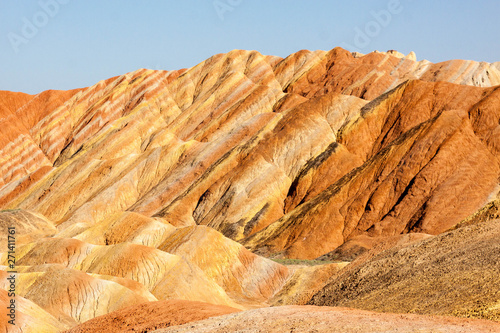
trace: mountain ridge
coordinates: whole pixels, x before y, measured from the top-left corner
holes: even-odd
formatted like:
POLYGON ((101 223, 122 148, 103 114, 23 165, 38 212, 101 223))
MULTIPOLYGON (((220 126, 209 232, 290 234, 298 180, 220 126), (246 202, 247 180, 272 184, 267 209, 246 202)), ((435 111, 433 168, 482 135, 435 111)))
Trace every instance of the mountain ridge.
MULTIPOLYGON (((329 51, 299 51, 285 58, 263 55, 256 51, 235 50, 213 56, 191 68, 169 71, 142 69, 101 81, 90 87, 66 91, 51 90, 35 95, 0 91, 0 230, 0 244, 5 248, 8 225, 18 229, 16 252, 19 275, 19 300, 25 324, 32 328, 37 315, 48 329, 58 333, 101 315, 117 318, 131 302, 156 311, 189 303, 161 303, 168 300, 212 303, 226 308, 212 308, 214 313, 227 308, 246 310, 233 316, 253 315, 250 309, 281 305, 345 305, 379 311, 412 312, 395 297, 382 309, 361 298, 346 305, 334 297, 348 293, 337 284, 344 282, 370 289, 369 281, 357 281, 359 266, 376 275, 377 260, 397 260, 380 257, 398 248, 416 252, 409 264, 418 262, 426 243, 435 252, 446 232, 465 233, 473 246, 484 230, 476 226, 494 219, 500 190, 500 64, 457 60, 435 64, 391 51, 360 55, 337 47, 329 51), (282 259, 296 259, 299 265, 284 265, 282 259)), ((466 317, 471 315, 498 320, 493 309, 478 314, 470 296, 463 299, 464 308, 454 309, 451 298, 445 299, 445 308, 429 312, 466 317)), ((493 239, 485 251, 476 254, 486 258, 497 247, 493 239)), ((7 252, 0 253, 1 274, 6 274, 7 252)), ((452 262, 457 250, 452 246, 442 259, 452 262)), ((462 278, 458 269, 450 273, 450 280, 462 278)), ((490 299, 498 290, 493 286, 485 291, 490 299)), ((306 306, 276 311, 307 311, 306 306)), ((331 315, 321 310, 318 317, 331 315)), ((431 287, 422 284, 423 293, 431 287)), ((401 285, 412 279, 407 275, 401 285)), ((436 289, 447 290, 444 283, 436 289)))

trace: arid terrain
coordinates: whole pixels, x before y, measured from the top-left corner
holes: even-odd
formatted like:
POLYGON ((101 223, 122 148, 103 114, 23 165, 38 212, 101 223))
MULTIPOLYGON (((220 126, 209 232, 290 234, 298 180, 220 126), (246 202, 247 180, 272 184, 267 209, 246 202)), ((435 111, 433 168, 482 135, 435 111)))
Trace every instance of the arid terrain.
POLYGON ((500 64, 459 60, 434 63, 394 51, 359 54, 336 47, 330 51, 300 51, 285 58, 241 50, 216 55, 191 68, 168 71, 143 69, 101 81, 90 87, 66 91, 48 90, 36 95, 0 90, 0 332, 303 332, 500 332, 500 64), (9 305, 15 299, 15 325, 8 324, 9 305), (15 250, 9 253, 9 230, 15 230, 15 250), (16 272, 15 298, 10 296, 12 270, 16 272))

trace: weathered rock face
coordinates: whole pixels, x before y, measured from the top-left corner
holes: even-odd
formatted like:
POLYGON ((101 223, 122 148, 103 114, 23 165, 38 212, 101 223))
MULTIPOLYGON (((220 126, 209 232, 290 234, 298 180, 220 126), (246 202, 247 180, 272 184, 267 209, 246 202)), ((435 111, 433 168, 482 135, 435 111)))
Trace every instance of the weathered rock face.
POLYGON ((442 83, 427 83, 419 81, 410 81, 365 106, 358 117, 347 123, 340 131, 338 142, 365 163, 334 183, 310 200, 301 204, 265 229, 245 239, 242 243, 253 249, 262 248, 272 253, 284 251, 286 256, 313 258, 333 250, 352 237, 363 234, 375 237, 411 232, 435 234, 445 231, 480 207, 497 187, 499 171, 497 144, 498 136, 493 134, 498 128, 498 117, 489 113, 489 117, 495 118, 496 124, 487 125, 485 117, 479 116, 478 108, 491 108, 499 102, 499 88, 485 90, 442 83))
MULTIPOLYGON (((214 56, 191 68, 174 71, 140 70, 100 82, 92 87, 69 91, 46 91, 36 96, 0 91, 0 210, 1 252, 5 252, 5 229, 16 226, 22 297, 35 303, 62 325, 73 325, 123 307, 128 303, 172 299, 209 302, 241 309, 276 304, 304 304, 345 264, 306 268, 290 268, 256 255, 306 259, 321 257, 351 259, 382 242, 415 240, 408 232, 426 238, 446 231, 493 199, 498 192, 500 171, 500 87, 500 65, 457 60, 437 64, 416 60, 414 53, 405 57, 394 51, 361 55, 338 48, 328 51, 300 51, 284 59, 249 51, 236 50, 214 56), (68 294, 69 287, 83 291, 84 303, 68 294), (62 282, 54 287, 46 282, 56 278, 62 282), (50 290, 51 299, 40 294, 40 290, 50 290), (109 307, 104 300, 121 299, 109 307)), ((6 265, 6 254, 2 253, 2 264, 6 265)), ((44 317, 50 326, 54 321, 44 317)))
MULTIPOLYGON (((70 326, 58 320, 38 305, 31 301, 21 296, 16 296, 16 311, 14 320, 15 326, 7 322, 14 318, 7 316, 11 314, 9 309, 11 297, 8 296, 8 292, 0 287, 0 327, 3 332, 11 332, 15 333, 22 332, 39 332, 56 333, 70 326)), ((0 275, 2 275, 2 279, 4 279, 3 272, 0 271, 0 275)))
POLYGON ((0 211, 0 248, 4 251, 7 247, 8 243, 9 227, 15 227, 16 234, 14 235, 16 243, 23 244, 32 242, 44 237, 49 237, 54 235, 58 232, 57 229, 52 222, 47 220, 44 216, 32 212, 21 210, 13 210, 9 211, 0 211))
POLYGON ((309 304, 336 306, 344 306, 386 312, 409 312, 423 314, 434 314, 484 318, 496 320, 500 319, 499 289, 498 284, 500 273, 500 220, 492 220, 464 227, 405 246, 397 246, 386 250, 377 248, 361 256, 332 279, 330 283, 313 297, 309 304))
MULTIPOLYGON (((33 302, 67 327, 70 327, 103 314, 126 307, 131 304, 137 304, 157 300, 140 285, 119 281, 114 281, 109 277, 91 276, 80 271, 67 268, 62 265, 40 265, 42 266, 26 267, 18 271, 16 283, 16 295, 33 302)), ((6 272, 0 272, 5 273, 1 277, 1 288, 6 289, 6 272)), ((31 325, 36 333, 36 325, 31 325)), ((34 316, 35 321, 38 316, 34 316)))
MULTIPOLYGON (((128 210, 151 216, 162 216, 175 225, 207 224, 238 241, 266 227, 300 204, 308 201, 356 167, 364 163, 369 157, 413 127, 444 110, 458 109, 472 113, 474 132, 484 141, 495 132, 493 111, 485 113, 484 108, 495 107, 494 97, 480 98, 483 90, 456 86, 448 93, 448 86, 435 86, 442 91, 440 96, 433 98, 433 85, 423 85, 417 81, 398 88, 379 103, 386 118, 377 117, 379 111, 359 113, 368 101, 410 79, 488 86, 500 83, 496 64, 457 61, 435 64, 379 53, 356 57, 337 47, 329 52, 302 51, 285 58, 263 56, 254 51, 238 51, 217 55, 190 69, 170 72, 141 70, 101 82, 90 88, 66 92, 48 91, 36 96, 3 92, 2 96, 2 156, 9 157, 2 170, 4 186, 0 190, 0 205, 6 208, 23 208, 38 212, 65 228, 77 224, 93 225, 113 213, 128 210), (39 153, 25 147, 22 140, 30 140, 39 153), (470 111, 472 105, 483 100, 486 104, 470 111), (454 96, 461 96, 462 103, 453 103, 454 96), (400 101, 398 109, 392 110, 395 101, 400 101), (411 99, 412 107, 402 104, 411 99)), ((485 144, 496 148, 497 142, 490 140, 485 144)))
POLYGON ((181 325, 189 322, 201 320, 212 317, 219 316, 240 311, 230 307, 199 302, 191 301, 169 300, 165 301, 150 302, 131 306, 93 319, 64 332, 69 333, 92 333, 97 332, 104 333, 127 332, 150 332, 157 329, 173 326, 181 325))
POLYGON ((60 117, 69 116, 66 104, 70 98, 76 94, 79 90, 65 91, 53 91, 49 90, 35 96, 19 93, 13 93, 5 91, 0 91, 0 125, 2 129, 0 133, 0 186, 10 182, 29 175, 37 180, 52 167, 52 157, 56 149, 68 139, 67 133, 56 133, 59 135, 47 135, 47 130, 60 117))
MULTIPOLYGON (((52 223, 36 214, 20 210, 1 212, 0 219, 20 233, 26 233, 25 238, 19 237, 15 248, 17 278, 16 291, 18 298, 33 302, 42 308, 34 312, 41 315, 41 320, 48 316, 60 324, 59 329, 74 326, 98 316, 122 309, 130 305, 160 300, 172 300, 201 301, 240 309, 267 306, 271 297, 279 291, 292 275, 307 285, 313 283, 314 276, 292 270, 271 260, 258 256, 214 230, 205 226, 174 227, 161 218, 152 218, 136 213, 117 214, 71 238, 64 235, 68 228, 56 234, 52 223), (38 227, 40 234, 31 232, 38 227)), ((0 288, 9 289, 7 266, 0 266, 0 288)), ((0 265, 8 265, 7 252, 0 255, 0 265)), ((327 278, 315 284, 318 290, 326 284, 327 278)), ((331 264, 333 272, 337 264, 331 264)))

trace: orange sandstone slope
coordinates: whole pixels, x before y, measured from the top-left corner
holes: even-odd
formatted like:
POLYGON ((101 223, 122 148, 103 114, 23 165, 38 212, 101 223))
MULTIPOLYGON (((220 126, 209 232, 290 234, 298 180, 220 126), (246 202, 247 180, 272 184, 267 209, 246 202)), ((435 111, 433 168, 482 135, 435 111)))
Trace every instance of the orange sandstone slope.
POLYGON ((162 217, 174 226, 207 225, 261 253, 300 258, 318 257, 361 235, 376 237, 415 231, 434 234, 444 231, 482 206, 495 191, 498 184, 498 118, 499 90, 488 86, 500 83, 499 65, 456 60, 438 64, 415 60, 413 55, 403 57, 395 52, 354 55, 340 48, 329 51, 300 51, 284 59, 238 50, 214 56, 190 69, 170 72, 141 70, 101 82, 92 87, 51 97, 52 92, 43 93, 30 99, 23 94, 15 98, 8 94, 10 114, 1 119, 7 124, 21 126, 19 132, 2 130, 2 135, 9 138, 0 148, 5 161, 1 170, 4 184, 0 189, 0 207, 26 209, 43 215, 68 237, 73 237, 106 220, 110 215, 129 211, 152 217, 162 217), (27 139, 39 153, 31 152, 18 142, 27 139), (46 102, 39 107, 28 107, 37 100, 46 102))
MULTIPOLYGON (((337 144, 364 162, 330 185, 323 180, 323 191, 299 205, 263 230, 246 238, 242 243, 253 249, 262 249, 271 253, 284 252, 286 256, 313 258, 333 250, 348 240, 361 235, 376 237, 412 232, 435 234, 441 233, 460 221, 482 206, 498 189, 500 138, 498 131, 500 88, 482 89, 458 86, 447 83, 428 83, 420 81, 409 81, 366 105, 358 117, 349 121, 340 129, 337 144)), ((311 181, 298 177, 294 181, 298 188, 311 181)), ((291 186, 292 197, 298 192, 291 186)))
MULTIPOLYGON (((63 233, 58 233, 52 223, 36 214, 20 210, 0 212, 1 225, 9 224, 15 226, 19 233, 25 233, 25 238, 20 238, 16 248, 16 297, 18 302, 28 301, 38 305, 25 320, 27 332, 38 332, 36 323, 45 321, 59 323, 54 331, 70 328, 99 316, 118 311, 110 317, 119 315, 120 311, 129 306, 164 300, 181 300, 207 303, 240 309, 268 306, 272 304, 303 304, 326 285, 329 277, 346 265, 336 263, 312 268, 304 267, 288 267, 256 255, 214 230, 205 226, 174 227, 163 219, 147 217, 138 213, 128 212, 115 215, 71 238, 65 238, 63 233), (41 227, 43 233, 34 232, 37 226, 41 227)), ((2 253, 0 259, 0 283, 0 289, 9 290, 7 253, 2 253)), ((144 305, 145 311, 167 311, 162 307, 144 305)), ((9 298, 1 299, 3 305, 8 305, 9 298)), ((200 317, 193 317, 176 323, 186 322, 200 317)), ((136 317, 137 321, 143 321, 144 315, 136 317)))
POLYGON ((52 167, 51 158, 54 143, 52 138, 46 136, 44 126, 55 120, 54 116, 59 108, 63 108, 70 98, 80 90, 62 91, 49 90, 34 96, 21 93, 14 93, 0 90, 0 187, 13 180, 29 175, 39 178, 41 174, 46 173, 48 168, 52 167))
POLYGON ((69 333, 91 333, 98 332, 103 333, 128 332, 150 332, 154 330, 179 325, 212 317, 238 312, 240 310, 225 306, 192 301, 169 300, 165 301, 150 302, 138 305, 134 305, 112 313, 94 318, 72 329, 64 332, 69 333))
MULTIPOLYGON (((330 51, 300 51, 284 59, 251 51, 237 50, 214 56, 191 68, 173 71, 140 70, 100 82, 88 88, 64 92, 49 91, 33 96, 20 93, 0 92, 0 204, 0 230, 16 225, 20 282, 19 296, 38 305, 47 326, 59 322, 63 329, 136 303, 173 299, 208 302, 240 309, 270 305, 305 304, 345 263, 310 268, 285 266, 258 255, 308 259, 344 255, 350 258, 383 241, 411 233, 420 240, 443 232, 495 199, 499 191, 500 161, 500 69, 500 65, 457 60, 436 64, 391 52, 360 55, 337 48, 330 51)), ((0 265, 6 265, 7 256, 2 253, 0 265)))

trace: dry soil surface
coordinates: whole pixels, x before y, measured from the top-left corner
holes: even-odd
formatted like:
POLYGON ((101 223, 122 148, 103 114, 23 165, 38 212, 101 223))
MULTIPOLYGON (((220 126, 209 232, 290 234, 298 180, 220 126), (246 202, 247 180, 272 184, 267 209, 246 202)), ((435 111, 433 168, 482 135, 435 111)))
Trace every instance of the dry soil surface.
POLYGON ((437 332, 441 333, 484 332, 500 332, 500 323, 490 321, 473 319, 462 319, 447 317, 378 313, 345 308, 339 308, 308 306, 285 306, 256 309, 208 319, 183 325, 154 331, 158 333, 177 332, 243 332, 247 333, 268 332, 327 332, 331 333, 340 332, 360 333, 385 332, 437 332))

